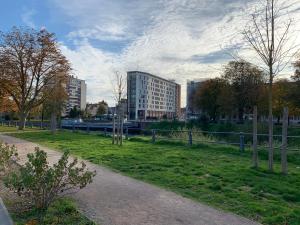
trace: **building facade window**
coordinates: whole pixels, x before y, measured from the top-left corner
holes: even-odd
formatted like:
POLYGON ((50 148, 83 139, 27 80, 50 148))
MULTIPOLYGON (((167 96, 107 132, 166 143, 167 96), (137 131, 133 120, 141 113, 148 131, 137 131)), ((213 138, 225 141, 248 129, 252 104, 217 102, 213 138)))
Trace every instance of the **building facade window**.
POLYGON ((136 120, 159 119, 166 115, 171 118, 178 116, 180 109, 181 87, 173 81, 169 81, 151 74, 137 71, 127 72, 127 81, 128 109, 129 119, 136 120), (134 95, 134 93, 138 93, 138 95, 134 95))

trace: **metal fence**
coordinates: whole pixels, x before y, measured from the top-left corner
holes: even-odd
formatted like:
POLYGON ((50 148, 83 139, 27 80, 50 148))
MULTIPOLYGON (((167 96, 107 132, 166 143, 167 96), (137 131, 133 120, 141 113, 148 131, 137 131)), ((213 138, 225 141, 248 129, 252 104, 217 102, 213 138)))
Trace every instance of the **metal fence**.
MULTIPOLYGON (((50 127, 50 123, 48 122, 32 121, 27 121, 26 123, 26 127, 33 128, 45 129, 49 129, 50 127)), ((18 127, 19 125, 19 121, 2 121, 0 122, 1 126, 14 127, 18 127)))
MULTIPOLYGON (((178 142, 186 144, 192 146, 192 145, 205 143, 238 146, 241 152, 245 151, 246 148, 251 149, 253 145, 253 133, 241 132, 218 132, 206 131, 184 130, 170 130, 152 129, 152 142, 154 143, 158 141, 178 142)), ((287 136, 288 142, 287 150, 290 152, 296 152, 300 153, 300 136, 293 135, 287 136)), ((268 134, 257 134, 258 140, 258 149, 263 150, 268 148, 268 134)), ((274 143, 274 150, 280 150, 282 146, 281 139, 282 141, 282 135, 275 134, 273 135, 274 143)), ((298 132, 300 133, 300 128, 298 132)))
MULTIPOLYGON (((239 132, 225 131, 221 132, 213 131, 191 130, 167 130, 161 129, 145 130, 137 129, 139 128, 124 127, 124 137, 128 138, 129 136, 142 135, 150 137, 153 143, 159 141, 179 142, 184 143, 190 146, 203 143, 220 144, 227 145, 238 146, 242 153, 246 148, 250 150, 253 145, 253 133, 247 132, 239 132)), ((112 131, 112 127, 96 127, 95 125, 88 123, 82 124, 73 124, 66 126, 62 126, 59 128, 74 131, 82 131, 88 133, 93 133, 97 132, 106 136, 111 135, 112 131)), ((289 152, 296 152, 300 153, 300 136, 298 135, 287 135, 288 144, 287 148, 289 152)), ((50 122, 30 121, 26 121, 26 127, 41 129, 50 129, 50 122)), ((260 133, 257 134, 258 140, 258 148, 262 150, 268 148, 268 134, 260 133)), ((274 150, 280 150, 282 143, 282 135, 280 134, 273 135, 274 143, 274 150)), ((1 126, 18 127, 19 123, 18 121, 0 121, 1 126)), ((289 130, 297 131, 300 135, 300 127, 298 126, 289 127, 289 130)))

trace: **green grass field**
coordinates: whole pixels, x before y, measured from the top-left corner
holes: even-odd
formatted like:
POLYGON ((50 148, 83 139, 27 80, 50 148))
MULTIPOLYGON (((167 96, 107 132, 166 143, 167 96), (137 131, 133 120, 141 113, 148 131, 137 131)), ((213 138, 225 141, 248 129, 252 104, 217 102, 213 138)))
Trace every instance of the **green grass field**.
MULTIPOLYGON (((0 124, 0 132, 23 132, 23 131, 19 131, 17 127, 13 126, 7 127, 9 126, 1 126, 0 124)), ((28 128, 30 127, 26 128, 25 127, 24 131, 34 131, 41 130, 38 128, 28 128)))
MULTIPOLYGON (((60 150, 68 150, 73 154, 97 164, 104 165, 122 173, 141 180, 166 188, 182 195, 218 208, 235 213, 266 224, 279 225, 300 225, 300 166, 297 162, 289 164, 289 176, 282 176, 279 171, 279 161, 276 159, 275 173, 267 173, 267 160, 260 160, 260 170, 251 169, 251 152, 240 153, 237 148, 219 145, 198 145, 191 148, 182 144, 162 143, 151 144, 147 139, 135 138, 125 142, 123 147, 113 146, 110 138, 90 134, 63 132, 52 135, 48 132, 27 132, 11 134, 14 136, 25 139, 60 150)), ((261 158, 265 158, 264 154, 261 158)))

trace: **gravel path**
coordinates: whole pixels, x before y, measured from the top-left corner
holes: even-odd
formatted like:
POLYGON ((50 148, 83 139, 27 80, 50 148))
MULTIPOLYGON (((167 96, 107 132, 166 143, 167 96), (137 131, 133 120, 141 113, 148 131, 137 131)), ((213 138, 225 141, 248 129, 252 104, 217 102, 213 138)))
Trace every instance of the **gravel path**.
MULTIPOLYGON (((73 197, 78 203, 81 210, 86 216, 102 225, 259 225, 257 223, 230 213, 226 213, 180 196, 172 192, 167 191, 149 184, 127 177, 97 165, 92 164, 87 162, 88 167, 93 170, 96 170, 97 174, 92 184, 77 193, 73 197)), ((56 162, 60 158, 61 153, 31 142, 0 134, 0 140, 10 144, 14 144, 18 149, 21 163, 25 162, 26 156, 29 152, 33 152, 35 146, 39 146, 48 153, 50 163, 56 162)))

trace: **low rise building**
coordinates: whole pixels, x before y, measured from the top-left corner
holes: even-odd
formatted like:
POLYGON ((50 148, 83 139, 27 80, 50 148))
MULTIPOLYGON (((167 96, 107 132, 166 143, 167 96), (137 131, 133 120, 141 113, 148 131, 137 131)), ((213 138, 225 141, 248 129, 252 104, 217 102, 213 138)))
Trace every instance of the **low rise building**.
POLYGON ((88 116, 93 117, 100 116, 106 114, 108 114, 109 108, 106 102, 104 101, 97 103, 88 103, 86 106, 86 112, 88 116), (100 113, 99 111, 99 107, 102 106, 101 111, 100 113))
POLYGON ((89 115, 87 116, 94 117, 98 114, 97 113, 99 105, 98 103, 93 104, 89 104, 89 102, 86 106, 86 113, 89 115))

